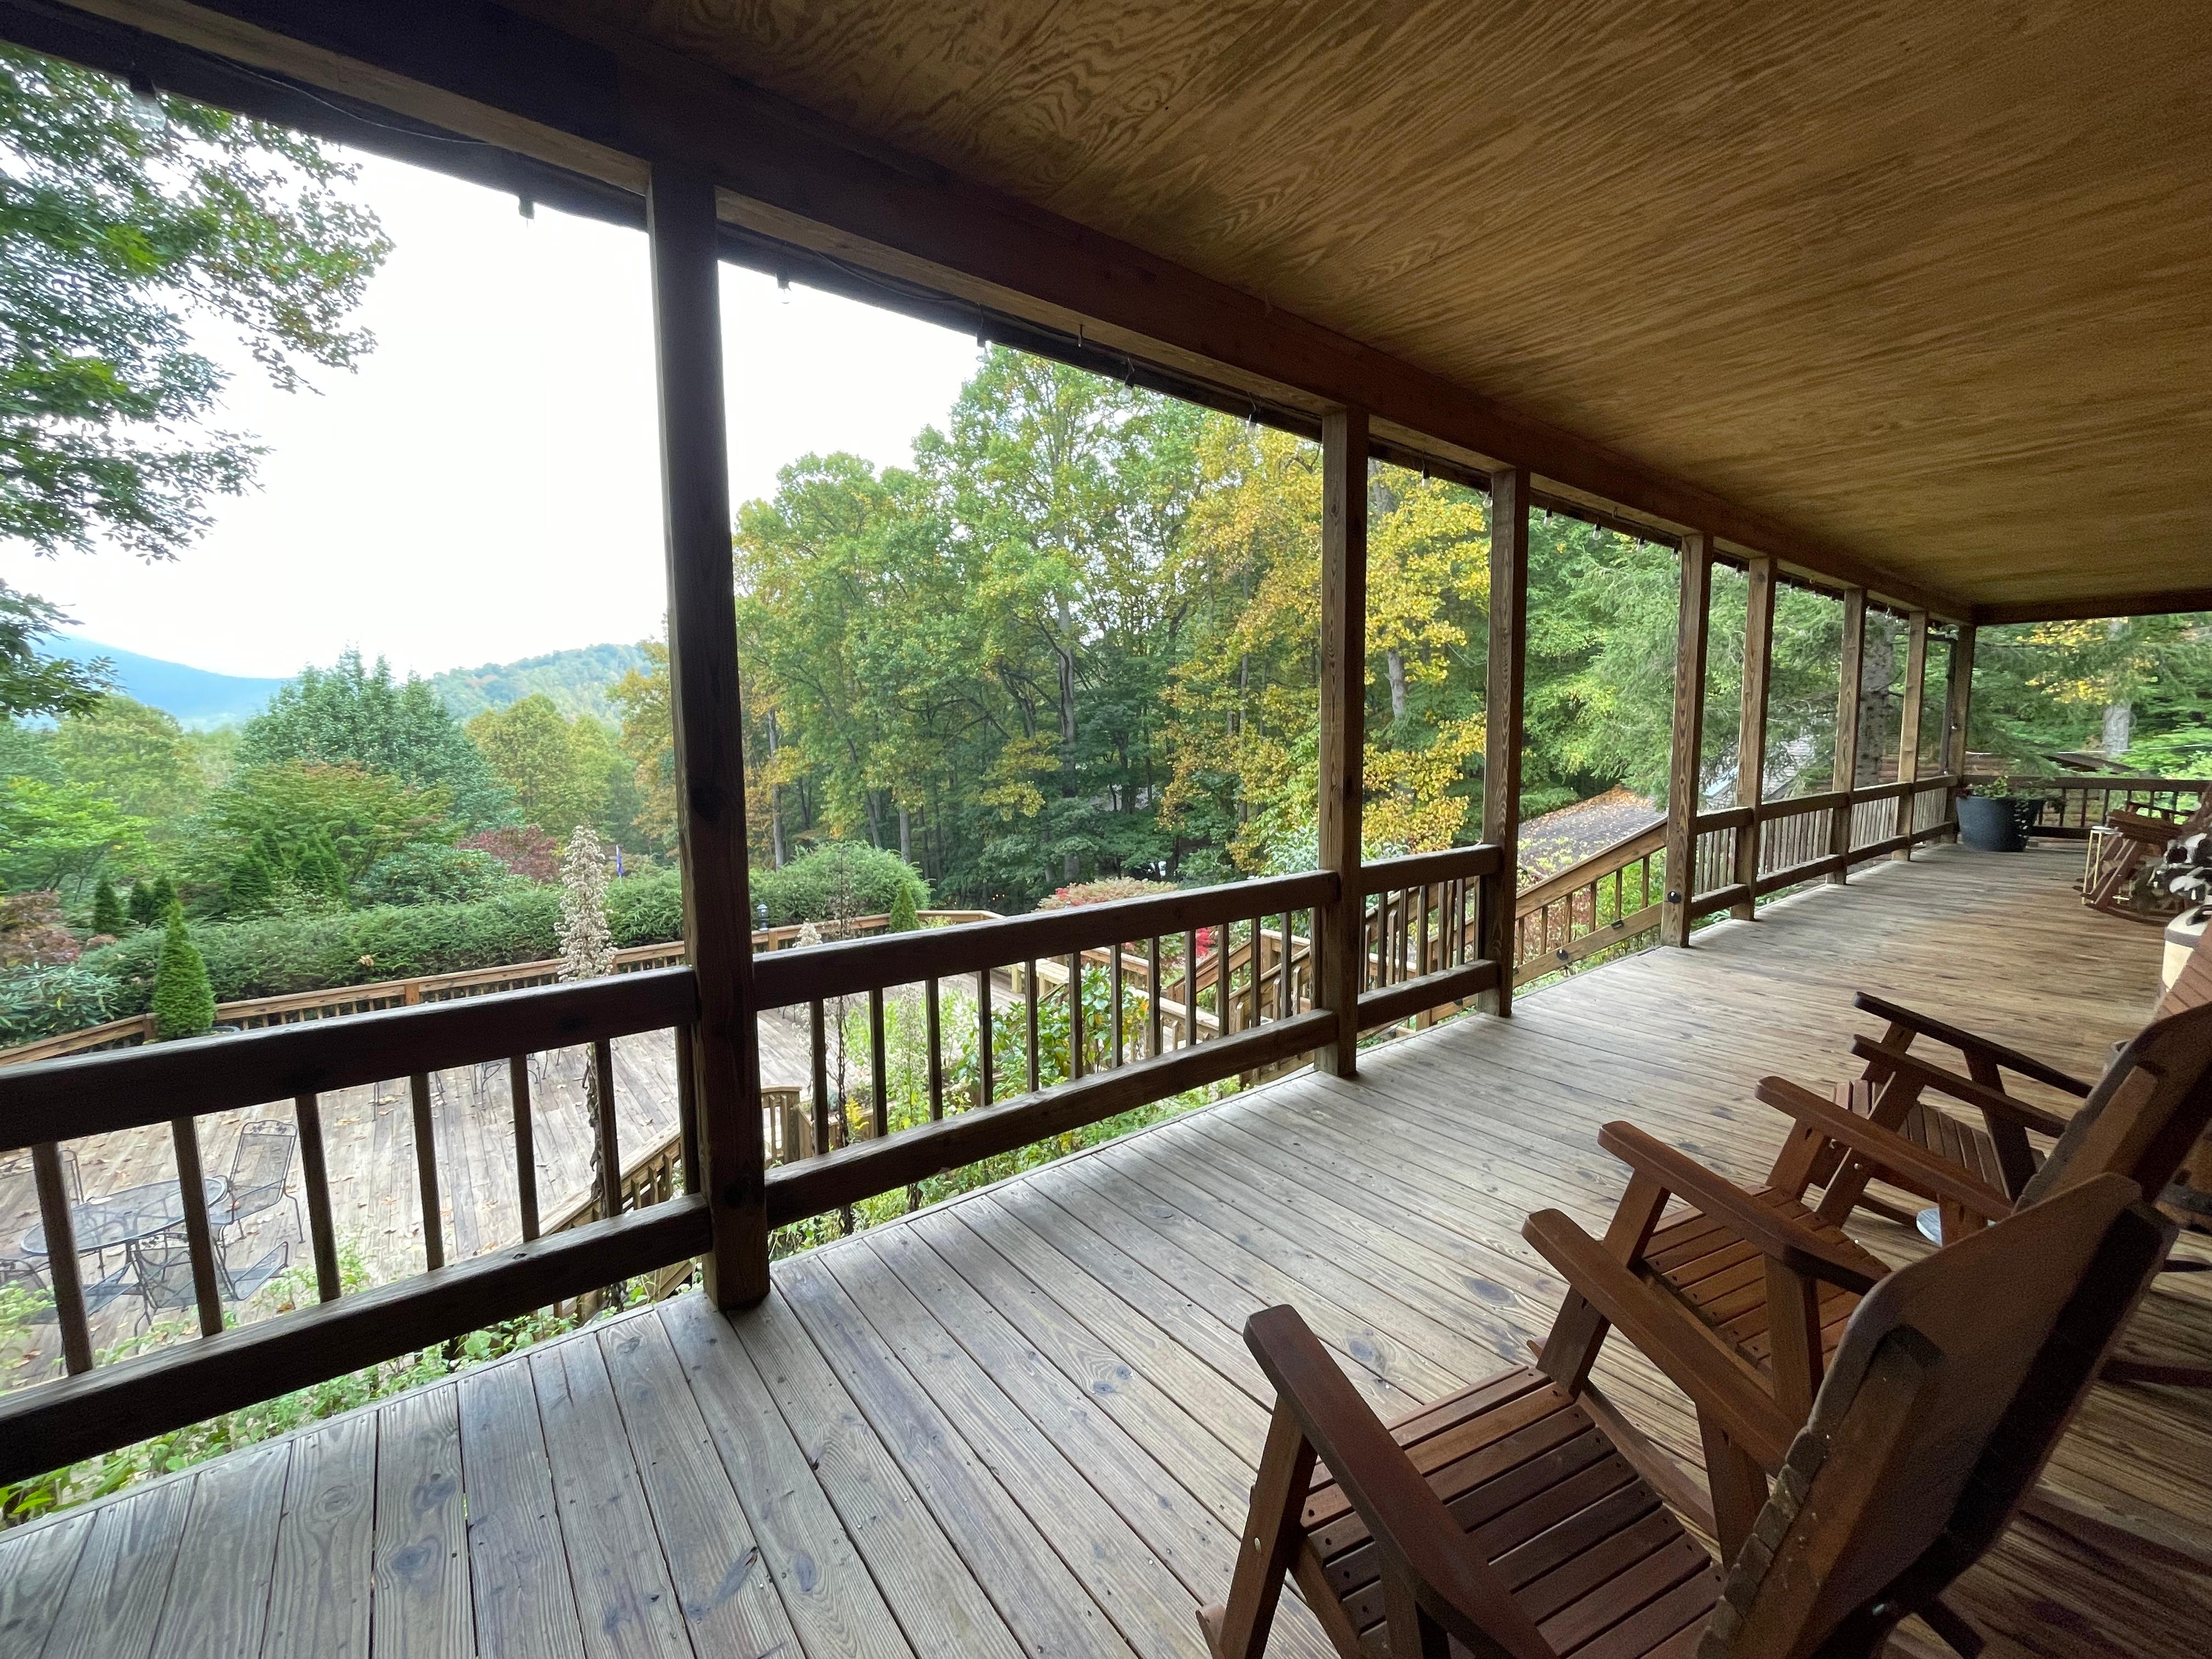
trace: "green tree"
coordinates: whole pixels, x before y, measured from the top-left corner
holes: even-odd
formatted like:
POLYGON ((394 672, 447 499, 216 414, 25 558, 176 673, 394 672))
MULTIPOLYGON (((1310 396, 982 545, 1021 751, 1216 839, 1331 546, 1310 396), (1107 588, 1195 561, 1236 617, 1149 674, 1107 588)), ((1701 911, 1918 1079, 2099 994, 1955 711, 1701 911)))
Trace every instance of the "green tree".
POLYGON ((155 840, 172 838, 202 803, 206 783, 198 759, 174 717, 118 695, 109 695, 87 708, 64 718, 52 736, 52 753, 64 778, 106 797, 125 812, 149 820, 155 840))
POLYGON ((82 890, 111 860, 127 863, 144 854, 146 822, 122 811, 105 798, 76 784, 49 784, 33 778, 16 777, 0 781, 0 883, 13 890, 54 889, 70 896, 82 890))
MULTIPOLYGON (((46 601, 0 582, 0 717, 74 714, 94 708, 113 684, 111 663, 105 658, 82 663, 39 655, 33 642, 72 620, 46 601)), ((8 489, 4 451, 0 449, 0 503, 5 503, 8 489)), ((0 266, 0 297, 4 296, 6 273, 0 266)), ((0 195, 0 217, 5 217, 7 198, 0 195)), ((0 506, 0 527, 5 525, 5 506, 0 506)), ((4 319, 4 297, 0 298, 0 319, 4 319)), ((0 352, 5 352, 4 335, 0 335, 0 352)), ((0 383, 4 383, 4 365, 0 363, 0 383)))
POLYGON ((413 790, 442 789, 448 801, 447 811, 464 829, 473 830, 509 821, 512 798, 427 683, 414 675, 398 684, 383 659, 365 668, 358 652, 349 650, 329 670, 310 666, 274 695, 267 709, 246 725, 235 760, 241 771, 288 763, 352 768, 387 776, 413 790))
POLYGON ((566 839, 577 826, 596 824, 605 812, 610 793, 610 772, 621 769, 617 753, 596 720, 564 719, 549 696, 535 693, 504 709, 480 714, 468 723, 467 736, 510 793, 523 823, 541 827, 557 840, 566 839))
POLYGON ((250 846, 232 866, 226 885, 225 915, 235 918, 266 914, 275 903, 278 875, 258 844, 250 846))
POLYGON ((373 217, 346 193, 354 173, 313 138, 177 99, 164 99, 154 120, 120 82, 15 48, 0 49, 0 132, 11 160, 0 203, 0 534, 44 553, 107 540, 149 558, 167 557, 204 527, 209 497, 244 489, 259 453, 248 439, 202 426, 218 406, 225 376, 191 342, 195 317, 234 326, 277 386, 297 386, 307 365, 349 368, 371 346, 369 336, 343 325, 390 247, 373 217))
POLYGON ((126 917, 116 889, 107 876, 103 872, 96 884, 91 916, 91 928, 94 934, 120 935, 125 929, 126 917))
POLYGON ((639 804, 630 811, 635 830, 658 848, 670 848, 676 843, 674 763, 667 646, 661 641, 647 641, 641 643, 644 665, 631 668, 609 690, 608 698, 620 715, 618 748, 630 767, 633 789, 639 804))
POLYGON ((270 867, 311 890, 343 902, 346 883, 361 876, 380 859, 414 842, 451 842, 448 798, 441 788, 413 790, 388 775, 354 767, 294 761, 246 768, 212 795, 194 826, 185 851, 188 873, 210 884, 225 884, 241 858, 256 848, 270 867))
POLYGON ((912 884, 902 883, 896 890, 888 915, 887 932, 901 933, 916 931, 921 926, 915 896, 915 889, 912 884))
POLYGON ((171 907, 153 985, 151 1008, 160 1041, 201 1035, 213 1029, 216 1004, 204 958, 191 939, 181 908, 171 907))

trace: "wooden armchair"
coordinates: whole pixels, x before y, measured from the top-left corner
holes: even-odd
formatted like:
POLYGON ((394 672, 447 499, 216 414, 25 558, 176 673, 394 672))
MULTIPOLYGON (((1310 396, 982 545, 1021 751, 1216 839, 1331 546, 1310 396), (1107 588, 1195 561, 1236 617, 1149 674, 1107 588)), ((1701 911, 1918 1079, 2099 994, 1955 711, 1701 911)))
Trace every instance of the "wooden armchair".
MULTIPOLYGON (((2106 1176, 2076 1186, 1966 1243, 1892 1274, 1862 1303, 1804 1427, 1786 1441, 1787 1472, 1724 1577, 1557 1382, 1526 1370, 1509 1372, 1387 1428, 1377 1420, 1291 1308, 1263 1310, 1248 1322, 1245 1338, 1279 1393, 1228 1601, 1199 1614, 1214 1659, 1259 1659, 1289 1571, 1346 1659, 1438 1659, 1462 1650, 1484 1659, 1648 1659, 1697 1653, 1705 1659, 1845 1659, 1877 1653, 1902 1618, 1924 1609, 1994 1541, 2041 1468, 2172 1237, 2172 1224, 2139 1203, 2133 1183, 2106 1176), (2040 1269, 2024 1282, 2016 1265, 2026 1255, 2040 1269)), ((1759 1413, 1721 1370, 1701 1409, 1759 1413)), ((1531 1218, 1529 1234, 1571 1224, 1548 1212, 1531 1218)))
POLYGON ((2131 920, 2160 922, 2165 918, 2142 911, 2128 902, 2127 894, 2143 863, 2159 859, 2173 841, 2212 829, 2212 798, 2208 798, 2184 818, 2128 808, 2113 808, 2108 812, 2105 827, 2116 832, 2118 845, 2106 852, 2094 878, 2085 880, 2084 901, 2089 907, 2131 920))
MULTIPOLYGON (((1872 1175, 1911 1184, 1984 1223, 2002 1222, 2019 1207, 2008 1194, 1895 1133, 1785 1079, 1766 1078, 1757 1091, 1835 1152, 1839 1164, 1816 1209, 1801 1204, 1803 1144, 1786 1146, 1767 1186, 1749 1193, 1626 1122, 1606 1125, 1600 1142, 1630 1165, 1632 1176, 1601 1243, 1562 1217, 1528 1235, 1573 1286, 1539 1356, 1539 1368, 1571 1395, 1582 1394, 1607 1330, 1615 1325, 1698 1404, 1717 1537, 1730 1551, 1746 1534, 1780 1457, 1774 1421, 1784 1437, 1804 1421, 1836 1346, 1861 1298, 1888 1273, 1882 1262, 1844 1236, 1838 1226, 1872 1175), (1722 1375, 1759 1392, 1775 1416, 1718 1416, 1704 1403, 1722 1375), (1659 1225, 1671 1196, 1694 1207, 1680 1219, 1659 1225)), ((2212 1116, 2212 1004, 2155 1021, 2125 1047, 2020 1196, 2023 1206, 2105 1174, 2118 1174, 2153 1194, 2161 1192, 2212 1116)), ((2193 1381, 2187 1369, 2129 1360, 2112 1380, 2193 1381)), ((1615 1442, 1656 1480, 1668 1476, 1659 1455, 1620 1429, 1615 1442)), ((1589 1408, 1611 1418, 1611 1407, 1591 1390, 1589 1408)))
MULTIPOLYGON (((1836 1089, 1836 1104, 1901 1136, 2016 1200, 2045 1156, 2027 1138, 2032 1133, 2053 1140, 2063 1133, 2068 1120, 2007 1091, 2008 1073, 2086 1100, 2095 1085, 2023 1052, 1872 994, 1861 992, 1853 1005, 1886 1023, 1881 1039, 1855 1038, 1852 1054, 1865 1063, 1860 1078, 1836 1089), (1954 1050, 1966 1066, 1965 1077, 1911 1048, 1917 1038, 1954 1050), (1954 1115, 1926 1097, 1933 1091, 1972 1109, 1983 1119, 1979 1126, 1954 1115)), ((1777 1168, 1780 1186, 1801 1197, 1808 1187, 1826 1187, 1844 1161, 1840 1150, 1819 1129, 1802 1125, 1794 1129, 1777 1168)), ((1885 1172, 1881 1178, 1938 1206, 1946 1240, 1979 1220, 1902 1171, 1885 1172)), ((1864 1192, 1863 1186, 1853 1197, 1856 1206, 1911 1225, 1916 1214, 1864 1192)))

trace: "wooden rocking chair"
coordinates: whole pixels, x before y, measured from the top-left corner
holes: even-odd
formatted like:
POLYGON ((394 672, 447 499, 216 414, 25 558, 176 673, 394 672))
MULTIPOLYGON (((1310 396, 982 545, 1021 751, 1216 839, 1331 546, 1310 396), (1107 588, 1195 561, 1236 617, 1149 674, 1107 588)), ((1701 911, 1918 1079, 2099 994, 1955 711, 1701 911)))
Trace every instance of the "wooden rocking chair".
MULTIPOLYGON (((1892 1274, 1861 1304, 1804 1427, 1786 1443, 1785 1472, 1724 1577, 1554 1379, 1513 1370, 1386 1429, 1290 1307, 1267 1309, 1248 1322, 1245 1339, 1279 1393, 1228 1601, 1198 1615, 1215 1659, 1260 1659, 1287 1571, 1293 1572, 1344 1659, 1443 1659, 1448 1652, 1514 1659, 1849 1659, 1877 1653, 1905 1616, 1936 1610, 1942 1590, 1995 1541, 2075 1412, 2114 1334, 2141 1295, 2172 1234, 2127 1180, 2107 1176, 2073 1187, 1979 1236, 1892 1274)), ((1729 1421, 1748 1389, 1723 1367, 1698 1405, 1729 1421)), ((1572 1224, 1547 1212, 1530 1219, 1529 1237, 1572 1224)))
MULTIPOLYGON (((1747 1534, 1788 1434, 1805 1420, 1831 1355, 1861 1298, 1888 1273, 1884 1263, 1844 1235, 1839 1226, 1873 1176, 1911 1182, 1979 1223, 2000 1222, 2021 1206, 2104 1175, 2118 1174, 2148 1193, 2161 1192, 2212 1116, 2212 1004, 2155 1021, 2124 1048, 2018 1200, 1893 1133, 1782 1078, 1763 1079, 1757 1095, 1819 1135, 1787 1143, 1765 1188, 1749 1193, 1626 1122, 1606 1125, 1599 1140, 1634 1172, 1602 1244, 1563 1218, 1528 1236, 1573 1287, 1540 1355, 1539 1368, 1571 1395, 1583 1395, 1600 1348, 1613 1324, 1695 1401, 1711 1395, 1713 1377, 1732 1377, 1760 1397, 1768 1410, 1721 1421, 1699 1410, 1717 1536, 1729 1551, 1747 1534), (1832 1146, 1841 1161, 1816 1208, 1800 1202, 1814 1155, 1832 1146), (1681 1219, 1658 1225, 1671 1196, 1696 1206, 1681 1219)), ((1591 1389, 1589 1407, 1613 1425, 1621 1449, 1658 1480, 1673 1468, 1591 1389)), ((2147 1362, 2127 1362, 2111 1380, 2146 1380, 2147 1362)))
POLYGON ((2108 812, 2105 827, 2115 832, 2119 844, 2105 852, 2094 878, 2084 884, 2084 903, 2094 908, 2134 921, 2161 922, 2166 918, 2146 913, 2126 902, 2125 895, 2146 860, 2157 860, 2173 841, 2212 829, 2212 798, 2206 799, 2185 818, 2173 818, 2127 808, 2113 808, 2108 812))

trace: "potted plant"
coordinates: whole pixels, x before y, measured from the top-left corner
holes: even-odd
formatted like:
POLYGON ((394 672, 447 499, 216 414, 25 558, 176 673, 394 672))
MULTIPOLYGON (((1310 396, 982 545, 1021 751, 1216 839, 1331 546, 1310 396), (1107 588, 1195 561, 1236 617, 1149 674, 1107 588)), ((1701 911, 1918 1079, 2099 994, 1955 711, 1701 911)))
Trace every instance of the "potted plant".
POLYGON ((2014 852, 2024 850, 2045 804, 2041 797, 2015 794, 2008 770, 1970 786, 1959 801, 1960 836, 1964 845, 1986 851, 2014 852))

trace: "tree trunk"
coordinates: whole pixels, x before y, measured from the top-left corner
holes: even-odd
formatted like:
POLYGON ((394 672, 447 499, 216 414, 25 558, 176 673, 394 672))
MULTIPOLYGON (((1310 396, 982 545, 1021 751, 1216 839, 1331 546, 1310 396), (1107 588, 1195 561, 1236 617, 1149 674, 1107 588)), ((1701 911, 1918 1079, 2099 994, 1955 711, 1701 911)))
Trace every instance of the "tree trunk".
POLYGON ((903 804, 897 807, 899 830, 899 849, 902 860, 908 863, 912 863, 910 817, 908 810, 903 804))
MULTIPOLYGON (((783 789, 780 783, 770 787, 770 820, 773 868, 781 869, 786 864, 786 851, 782 823, 783 789)), ((771 711, 766 720, 766 729, 769 758, 773 763, 779 749, 779 732, 775 715, 771 711)))
POLYGON ((1385 653, 1393 720, 1399 721, 1405 720, 1407 711, 1407 693, 1404 662, 1401 652, 1395 647, 1385 653))
POLYGON ((2130 702, 2121 702, 2107 704, 2103 712, 2102 742, 2103 751, 2108 763, 2117 764, 2121 755, 2130 746, 2132 729, 2132 706, 2130 702))
POLYGON ((1891 715, 1890 682, 1893 666, 1893 641, 1887 631, 1879 631, 1870 624, 1866 630, 1863 655, 1858 723, 1859 745, 1854 786, 1865 787, 1881 781, 1884 755, 1895 755, 1896 734, 1891 715))

